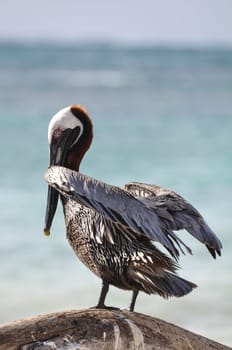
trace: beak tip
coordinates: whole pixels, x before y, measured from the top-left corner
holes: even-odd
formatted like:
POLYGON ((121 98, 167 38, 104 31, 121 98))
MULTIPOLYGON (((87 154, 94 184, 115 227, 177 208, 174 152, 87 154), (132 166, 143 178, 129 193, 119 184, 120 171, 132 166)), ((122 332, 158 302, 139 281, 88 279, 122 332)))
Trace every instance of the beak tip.
POLYGON ((50 236, 50 229, 48 228, 49 229, 45 228, 44 230, 44 234, 46 237, 50 236))

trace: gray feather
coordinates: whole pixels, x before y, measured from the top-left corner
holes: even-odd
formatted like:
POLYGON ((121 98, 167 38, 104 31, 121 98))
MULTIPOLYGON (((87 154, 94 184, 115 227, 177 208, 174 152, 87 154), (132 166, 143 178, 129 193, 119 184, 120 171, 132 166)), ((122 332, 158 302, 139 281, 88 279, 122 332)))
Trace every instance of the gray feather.
POLYGON ((175 256, 179 253, 178 252, 170 238, 162 232, 160 225, 160 221, 156 213, 151 209, 138 200, 131 194, 118 187, 109 185, 87 176, 67 168, 57 166, 53 166, 46 171, 45 178, 49 185, 57 189, 62 194, 67 197, 72 199, 85 206, 96 211, 108 219, 119 223, 145 235, 151 239, 159 242, 164 246, 175 256))
MULTIPOLYGON (((151 185, 140 183, 129 183, 125 185, 125 189, 132 194, 155 212, 159 218, 162 229, 167 231, 169 236, 173 235, 170 231, 185 229, 187 231, 201 242, 205 244, 211 254, 215 259, 216 253, 219 255, 222 248, 222 245, 220 241, 204 220, 200 213, 189 203, 182 197, 170 189, 163 188, 155 185, 151 185)), ((177 244, 185 245, 175 234, 174 234, 173 239, 177 239, 177 244)), ((185 248, 189 249, 186 245, 185 248)))

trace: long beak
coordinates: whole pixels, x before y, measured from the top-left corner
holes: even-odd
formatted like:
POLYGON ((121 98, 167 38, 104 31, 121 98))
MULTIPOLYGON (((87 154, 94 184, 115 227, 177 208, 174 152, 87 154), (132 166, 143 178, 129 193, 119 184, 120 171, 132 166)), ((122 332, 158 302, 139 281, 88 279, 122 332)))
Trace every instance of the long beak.
POLYGON ((50 234, 50 230, 52 223, 57 207, 59 195, 58 191, 53 188, 50 186, 48 186, 47 201, 46 213, 45 218, 45 223, 44 234, 47 236, 51 235, 50 234))
MULTIPOLYGON (((64 166, 68 151, 77 137, 79 131, 79 127, 74 129, 67 129, 63 131, 61 136, 57 139, 52 139, 50 147, 50 162, 49 166, 57 165, 64 166)), ((59 196, 59 192, 55 189, 50 186, 48 186, 47 202, 45 219, 45 223, 44 234, 48 237, 50 234, 50 230, 57 207, 59 196)))

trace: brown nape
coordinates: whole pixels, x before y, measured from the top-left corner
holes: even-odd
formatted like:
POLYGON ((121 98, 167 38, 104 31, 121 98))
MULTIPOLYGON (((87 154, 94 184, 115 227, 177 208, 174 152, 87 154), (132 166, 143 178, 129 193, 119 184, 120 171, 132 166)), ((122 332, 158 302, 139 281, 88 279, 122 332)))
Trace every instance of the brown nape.
POLYGON ((83 132, 77 143, 69 150, 65 164, 66 167, 76 171, 79 171, 79 167, 82 159, 85 154, 89 148, 91 144, 93 137, 93 125, 91 120, 87 112, 82 106, 78 105, 71 105, 70 109, 74 116, 76 116, 80 121, 83 125, 83 132))

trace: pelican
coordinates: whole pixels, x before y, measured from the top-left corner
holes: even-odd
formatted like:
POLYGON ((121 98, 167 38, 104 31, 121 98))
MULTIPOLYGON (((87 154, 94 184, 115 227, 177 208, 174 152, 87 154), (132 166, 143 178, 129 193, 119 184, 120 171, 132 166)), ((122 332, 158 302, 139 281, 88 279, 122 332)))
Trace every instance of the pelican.
POLYGON ((130 311, 134 310, 136 299, 140 291, 150 294, 157 294, 165 298, 173 296, 180 297, 189 293, 197 286, 193 283, 182 278, 177 274, 179 253, 186 251, 191 254, 191 250, 174 231, 185 229, 200 242, 204 244, 213 258, 221 254, 222 245, 220 241, 206 223, 200 213, 182 197, 173 191, 159 186, 135 182, 127 183, 124 189, 104 183, 79 172, 81 162, 93 139, 93 127, 92 122, 86 110, 79 105, 72 105, 61 110, 52 117, 48 129, 48 141, 50 149, 50 164, 45 176, 48 186, 47 202, 44 233, 49 236, 59 197, 62 203, 66 227, 66 236, 72 248, 81 261, 95 274, 102 279, 102 288, 96 308, 110 308, 105 305, 105 300, 110 284, 125 290, 133 291, 130 306, 130 311), (155 242, 161 244, 166 250, 166 254, 156 246, 155 242))

